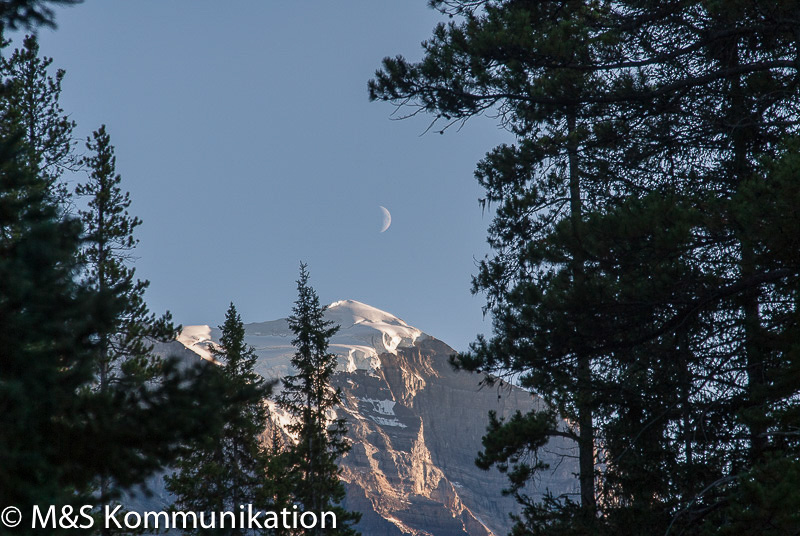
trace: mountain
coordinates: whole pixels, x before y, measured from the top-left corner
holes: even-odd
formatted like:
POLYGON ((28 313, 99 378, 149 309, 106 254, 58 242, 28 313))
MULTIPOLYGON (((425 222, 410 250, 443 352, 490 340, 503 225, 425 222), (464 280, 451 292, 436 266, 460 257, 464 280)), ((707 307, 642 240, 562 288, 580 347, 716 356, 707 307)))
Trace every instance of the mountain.
MULTIPOLYGON (((528 392, 510 385, 480 388, 481 375, 452 369, 447 359, 456 352, 446 344, 390 314, 357 301, 347 300, 330 304, 325 316, 342 328, 331 340, 330 350, 340 358, 334 384, 341 388, 343 403, 339 411, 347 420, 352 449, 341 461, 342 477, 347 489, 346 508, 364 513, 358 528, 366 536, 473 536, 506 535, 512 526, 508 513, 518 509, 514 500, 501 495, 507 478, 497 471, 482 471, 474 465, 491 409, 506 417, 518 410, 526 411, 543 402, 528 392)), ((246 340, 259 354, 258 372, 269 379, 291 373, 292 334, 285 319, 246 325, 246 340)), ((570 444, 553 441, 545 460, 553 467, 530 492, 575 493, 577 470, 570 444)), ((186 326, 178 339, 185 347, 207 359, 209 347, 219 336, 218 330, 205 326, 186 326)), ((275 410, 278 425, 286 418, 275 410)))

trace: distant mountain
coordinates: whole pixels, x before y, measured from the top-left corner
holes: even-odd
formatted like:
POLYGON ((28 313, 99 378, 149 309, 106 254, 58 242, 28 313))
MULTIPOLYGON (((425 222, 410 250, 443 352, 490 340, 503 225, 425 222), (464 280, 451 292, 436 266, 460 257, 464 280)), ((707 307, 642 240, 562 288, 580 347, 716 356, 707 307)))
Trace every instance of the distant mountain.
MULTIPOLYGON (((480 375, 452 370, 447 359, 456 351, 393 315, 357 301, 347 300, 331 303, 325 316, 342 327, 332 340, 331 351, 340 357, 334 384, 342 389, 343 403, 339 414, 347 419, 352 449, 342 460, 343 477, 347 490, 346 508, 364 513, 359 528, 364 536, 463 536, 502 536, 509 532, 511 524, 508 514, 518 508, 513 499, 501 496, 507 478, 496 471, 481 471, 474 464, 488 420, 489 409, 507 417, 517 410, 527 411, 542 401, 517 387, 479 388, 480 375)), ((291 373, 292 336, 286 319, 246 325, 246 340, 259 354, 258 372, 269 379, 291 373)), ((531 492, 575 493, 577 468, 568 443, 554 442, 549 445, 549 461, 553 469, 539 481, 531 492)), ((185 347, 204 357, 209 357, 208 347, 218 339, 219 331, 205 326, 186 326, 178 339, 185 347)), ((276 412, 277 426, 286 418, 276 412)))

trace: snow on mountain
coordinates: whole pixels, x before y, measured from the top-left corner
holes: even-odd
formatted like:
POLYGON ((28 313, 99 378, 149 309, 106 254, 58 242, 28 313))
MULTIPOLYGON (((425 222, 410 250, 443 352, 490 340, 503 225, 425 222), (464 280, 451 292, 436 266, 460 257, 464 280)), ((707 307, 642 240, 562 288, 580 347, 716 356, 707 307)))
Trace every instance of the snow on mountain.
MULTIPOLYGON (((431 337, 391 314, 355 300, 341 300, 333 303, 326 309, 325 318, 341 327, 331 340, 330 351, 339 357, 338 370, 348 372, 362 370, 375 372, 381 366, 380 355, 386 353, 397 355, 398 348, 411 348, 417 342, 431 337)), ((293 373, 290 361, 295 349, 291 345, 292 333, 285 318, 273 321, 247 324, 245 341, 254 347, 259 358, 258 372, 268 378, 278 377, 293 373)), ((209 348, 220 337, 219 329, 204 325, 185 326, 178 339, 185 346, 205 359, 211 359, 209 348)))
POLYGON ((190 326, 184 326, 177 338, 185 347, 193 351, 205 359, 211 359, 211 355, 208 349, 212 343, 210 326, 206 325, 194 325, 190 326))

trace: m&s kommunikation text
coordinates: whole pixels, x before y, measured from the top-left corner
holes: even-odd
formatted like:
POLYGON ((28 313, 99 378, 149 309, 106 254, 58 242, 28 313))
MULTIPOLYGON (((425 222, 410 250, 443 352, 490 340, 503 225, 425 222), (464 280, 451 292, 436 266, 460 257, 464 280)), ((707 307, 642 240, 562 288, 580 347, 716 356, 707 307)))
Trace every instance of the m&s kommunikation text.
MULTIPOLYGON (((118 529, 192 529, 237 528, 251 529, 274 528, 337 528, 336 516, 335 512, 323 512, 299 511, 297 505, 277 511, 255 509, 250 505, 241 505, 237 511, 209 512, 175 511, 153 511, 139 512, 127 511, 120 505, 106 505, 99 509, 94 505, 72 506, 68 505, 58 508, 53 505, 42 507, 34 504, 31 514, 31 528, 55 528, 90 529, 100 522, 105 528, 118 529)), ((9 507, 4 510, 2 523, 9 527, 19 525, 24 519, 18 508, 9 507), (6 512, 11 509, 18 514, 16 518, 12 515, 6 516, 6 512)))

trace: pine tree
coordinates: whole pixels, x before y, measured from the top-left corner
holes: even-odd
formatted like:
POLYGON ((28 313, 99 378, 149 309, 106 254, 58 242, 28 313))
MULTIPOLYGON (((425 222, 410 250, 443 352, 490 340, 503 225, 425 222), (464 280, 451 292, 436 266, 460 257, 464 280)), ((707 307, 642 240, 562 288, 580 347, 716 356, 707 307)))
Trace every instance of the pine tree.
POLYGON ((315 290, 308 284, 309 276, 307 265, 300 263, 300 277, 297 282, 298 297, 289 320, 289 326, 295 336, 292 342, 296 350, 291 362, 298 373, 283 378, 281 391, 277 399, 278 406, 288 413, 293 421, 287 428, 296 440, 285 455, 288 477, 294 502, 302 507, 304 511, 322 512, 331 511, 336 514, 338 528, 324 530, 319 527, 303 533, 354 535, 358 534, 352 527, 361 517, 359 513, 345 511, 340 505, 345 496, 344 486, 339 477, 338 459, 350 450, 345 438, 346 428, 344 419, 332 417, 340 400, 340 390, 331 386, 331 379, 337 364, 336 356, 328 351, 329 340, 340 328, 324 318, 326 307, 321 307, 315 290))
MULTIPOLYGON (((794 211, 777 199, 792 199, 771 163, 790 160, 800 75, 794 54, 799 42, 792 22, 800 11, 796 3, 752 2, 538 2, 441 0, 431 4, 461 21, 438 26, 419 63, 389 57, 370 85, 371 97, 435 113, 439 119, 456 122, 493 109, 517 139, 517 145, 497 147, 479 164, 476 176, 498 208, 488 235, 495 254, 481 264, 473 290, 486 292, 494 323, 494 337, 477 341, 471 354, 458 357, 460 365, 493 373, 519 373, 521 383, 542 395, 561 414, 580 424, 580 406, 588 407, 604 461, 597 485, 602 524, 613 534, 713 531, 727 522, 729 497, 742 497, 739 486, 778 454, 791 459, 797 452, 787 414, 796 415, 798 378, 794 355, 798 259, 779 253, 766 223, 779 230, 794 220, 794 211), (588 361, 589 381, 580 381, 580 363, 588 361)), ((514 491, 540 467, 523 463, 555 429, 534 413, 505 423, 493 422, 480 463, 510 465, 514 491)), ((593 532, 582 512, 547 518, 562 507, 555 498, 539 504, 520 494, 527 510, 519 533, 553 532, 554 524, 567 533, 593 532)))
MULTIPOLYGON (((400 57, 384 59, 383 68, 370 83, 370 97, 430 111, 449 125, 496 108, 504 126, 518 138, 518 144, 495 147, 479 164, 475 175, 487 192, 483 204, 498 205, 488 239, 496 254, 480 264, 473 291, 486 291, 496 336, 490 340, 479 339, 472 355, 461 355, 457 365, 498 375, 519 374, 521 384, 536 391, 549 404, 549 409, 530 413, 504 428, 496 421, 494 434, 517 435, 523 430, 537 435, 523 438, 519 449, 534 451, 553 436, 564 436, 575 442, 578 456, 580 492, 578 508, 570 499, 549 502, 554 516, 562 509, 582 517, 590 527, 597 517, 597 427, 603 417, 603 379, 596 364, 606 357, 592 352, 587 344, 595 330, 595 321, 582 304, 582 297, 592 292, 585 277, 589 261, 583 243, 585 213, 614 202, 627 188, 608 171, 606 155, 621 150, 615 145, 618 135, 608 136, 625 121, 619 109, 602 104, 596 97, 611 91, 597 59, 601 39, 593 25, 598 15, 589 2, 440 2, 431 3, 447 15, 464 17, 462 23, 439 24, 432 39, 424 44, 426 55, 421 62, 412 64, 400 57), (571 236, 556 255, 550 255, 548 238, 557 231, 571 236), (567 285, 575 295, 555 311, 550 308, 567 285), (556 423, 558 414, 575 424, 569 431, 560 430, 556 423)), ((542 514, 545 526, 548 518, 523 491, 526 479, 543 468, 539 463, 517 465, 512 489, 526 506, 542 514)), ((494 457, 499 453, 485 452, 480 464, 506 463, 494 457)))
MULTIPOLYGON (((798 123, 777 118, 792 116, 800 98, 797 82, 800 72, 791 52, 799 43, 790 20, 800 14, 800 5, 765 2, 693 3, 645 4, 647 23, 630 41, 645 55, 657 57, 658 68, 652 70, 646 102, 669 98, 669 106, 657 110, 653 117, 675 126, 662 139, 650 134, 655 157, 647 174, 672 173, 670 186, 677 194, 678 218, 662 219, 651 212, 643 234, 656 235, 684 221, 691 221, 691 230, 653 259, 638 257, 648 268, 672 263, 679 269, 666 278, 664 272, 615 274, 629 291, 657 281, 649 296, 627 292, 606 303, 625 321, 598 338, 600 346, 635 357, 641 381, 628 383, 641 391, 635 404, 645 410, 643 419, 616 419, 614 433, 628 438, 614 445, 617 473, 638 496, 659 496, 670 515, 671 532, 725 531, 729 513, 725 507, 751 474, 773 464, 774 456, 796 457, 798 450, 785 414, 796 412, 799 380, 794 356, 796 302, 794 295, 800 264, 795 256, 777 252, 775 232, 796 220, 794 211, 777 199, 791 199, 781 167, 793 160, 798 123), (661 481, 662 488, 672 488, 677 493, 653 494, 634 465, 624 466, 631 453, 643 447, 639 431, 662 431, 642 453, 643 458, 667 452, 673 469, 661 481)), ((620 262, 637 258, 632 248, 620 262)))
POLYGON ((85 226, 86 244, 82 252, 89 269, 86 278, 101 292, 116 292, 125 295, 126 309, 118 316, 113 334, 101 343, 102 348, 98 373, 99 390, 104 390, 124 382, 131 382, 135 385, 151 380, 158 374, 159 361, 151 354, 155 343, 173 340, 176 332, 169 313, 157 317, 149 311, 143 296, 150 282, 135 278, 135 269, 128 264, 138 241, 132 236, 142 220, 127 213, 131 203, 129 194, 121 189, 121 176, 115 172, 116 165, 113 146, 103 125, 93 135, 86 145, 91 154, 82 159, 82 163, 89 172, 89 181, 76 187, 75 195, 88 199, 87 208, 78 212, 85 226))
MULTIPOLYGON (((5 462, 0 469, 0 501, 28 512, 33 504, 58 504, 70 501, 64 489, 82 480, 82 472, 63 460, 70 458, 70 450, 61 450, 66 446, 79 447, 63 442, 75 421, 73 394, 91 379, 91 356, 94 350, 92 334, 104 327, 92 321, 102 302, 92 290, 74 279, 81 268, 76 255, 80 242, 81 224, 73 218, 62 219, 46 184, 26 166, 23 134, 16 129, 4 129, 0 134, 0 285, 0 341, 3 346, 0 370, 0 448, 4 452, 5 462)), ((21 24, 33 25, 46 17, 34 1, 5 2, 0 8, 0 34, 21 24)), ((8 84, 4 79, 0 88, 0 122, 7 122, 8 84)), ((20 534, 29 532, 22 526, 20 534)))
POLYGON ((77 160, 74 154, 73 130, 76 124, 67 117, 59 103, 62 82, 65 74, 64 69, 58 69, 53 77, 48 73, 53 59, 39 56, 39 46, 37 38, 32 35, 24 38, 22 48, 14 50, 9 57, 0 58, 0 72, 6 84, 5 98, 1 100, 3 123, 0 127, 7 135, 18 130, 24 132, 24 144, 28 164, 34 173, 47 179, 55 195, 63 202, 69 197, 65 186, 58 181, 65 171, 76 167, 77 160))
MULTIPOLYGON (((272 390, 273 383, 267 383, 254 369, 257 359, 254 349, 244 342, 244 326, 233 304, 231 303, 222 326, 219 347, 212 348, 212 354, 219 364, 218 371, 223 388, 218 403, 225 422, 220 433, 206 436, 187 445, 175 467, 177 471, 166 478, 167 489, 176 496, 175 507, 179 510, 201 512, 240 512, 240 506, 251 505, 258 511, 273 508, 272 496, 264 489, 269 486, 267 470, 272 459, 262 440, 267 424, 266 398, 272 390)), ((244 534, 244 528, 217 529, 217 534, 244 534)), ((198 533, 204 534, 209 531, 198 529, 198 533)))
MULTIPOLYGON (((135 393, 148 383, 159 381, 161 362, 153 354, 154 343, 172 341, 176 332, 168 313, 158 318, 150 313, 144 299, 144 294, 149 282, 136 279, 134 269, 127 264, 137 242, 132 235, 141 220, 129 215, 130 197, 120 189, 121 176, 116 174, 114 149, 103 125, 86 144, 90 154, 82 159, 82 163, 89 172, 89 181, 76 187, 76 196, 88 198, 87 208, 79 211, 85 230, 85 245, 81 253, 87 265, 86 281, 101 294, 116 294, 125 306, 114 318, 113 328, 101 337, 96 361, 97 389, 101 396, 125 395, 135 400, 135 393)), ((98 484, 100 496, 105 502, 119 493, 107 476, 102 476, 98 484)))

